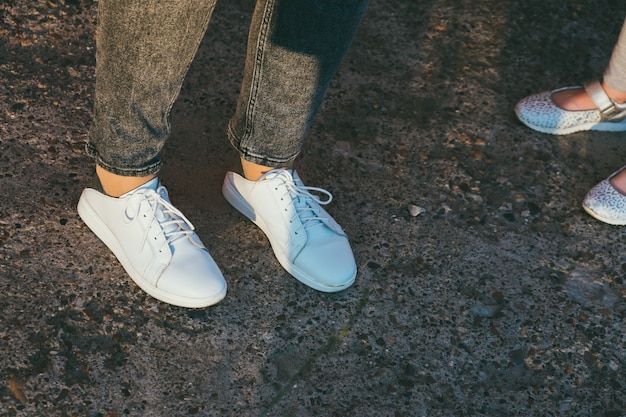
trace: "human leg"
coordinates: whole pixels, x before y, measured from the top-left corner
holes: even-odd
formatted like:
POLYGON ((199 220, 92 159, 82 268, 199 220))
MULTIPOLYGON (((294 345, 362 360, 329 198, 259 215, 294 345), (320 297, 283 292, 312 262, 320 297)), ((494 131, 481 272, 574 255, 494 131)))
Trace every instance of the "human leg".
MULTIPOLYGON (((626 21, 625 21, 615 46, 614 46, 610 61, 604 73, 602 84, 603 88, 611 99, 619 103, 626 103, 626 21)), ((563 109, 575 111, 580 110, 590 110, 596 107, 593 101, 583 88, 572 90, 565 90, 554 94, 552 98, 556 105, 563 109)))
POLYGON ((245 74, 236 112, 229 125, 229 139, 240 153, 245 178, 233 173, 228 173, 224 182, 223 191, 228 201, 261 228, 268 237, 276 256, 283 267, 300 281, 320 291, 333 292, 347 288, 353 283, 356 275, 356 265, 346 234, 321 206, 330 202, 332 196, 324 190, 304 186, 297 173, 289 168, 300 151, 304 138, 328 86, 352 40, 366 7, 365 0, 332 1, 284 0, 259 0, 257 5, 250 33, 245 74), (324 192, 328 198, 323 200, 309 192, 324 192))
POLYGON ((122 176, 143 176, 157 173, 160 167, 160 151, 170 133, 170 114, 173 104, 179 93, 183 80, 205 31, 216 0, 176 0, 168 2, 149 0, 130 2, 119 0, 100 0, 97 33, 96 72, 96 86, 94 104, 94 120, 90 130, 87 151, 101 167, 110 172, 122 176))
POLYGON ((229 140, 246 161, 270 167, 281 167, 294 160, 301 148, 304 137, 317 111, 328 86, 339 66, 353 38, 366 7, 367 0, 259 0, 257 2, 248 40, 248 50, 243 82, 235 113, 229 124, 229 140))
MULTIPOLYGON (((604 82, 608 88, 616 92, 614 96, 609 93, 612 98, 617 96, 616 101, 621 102, 626 102, 626 20, 614 49, 609 64, 604 74, 604 82)), ((626 194, 626 170, 620 170, 618 173, 610 177, 609 182, 614 187, 622 194, 626 194)))
MULTIPOLYGON (((583 208, 593 217, 604 222, 615 225, 626 225, 626 169, 622 168, 590 189, 583 201, 583 208)), ((626 101, 626 55, 626 22, 625 22, 613 52, 608 66, 604 74, 604 84, 610 97, 619 102, 626 101), (615 91, 612 96, 611 90, 615 91)))
POLYGON ((626 92, 626 19, 625 21, 617 42, 613 50, 609 64, 604 73, 604 82, 611 88, 621 92, 626 92))
POLYGON ((219 269, 193 230, 192 224, 171 204, 166 190, 155 177, 160 167, 160 151, 170 132, 170 112, 188 68, 204 33, 214 5, 214 0, 176 0, 165 2, 150 0, 131 2, 116 0, 100 0, 97 34, 96 90, 94 104, 94 117, 86 152, 96 160, 96 171, 102 187, 109 195, 92 188, 85 189, 78 204, 79 215, 96 235, 111 249, 132 279, 149 294, 165 302, 186 307, 203 307, 216 303, 226 295, 226 284, 219 269))

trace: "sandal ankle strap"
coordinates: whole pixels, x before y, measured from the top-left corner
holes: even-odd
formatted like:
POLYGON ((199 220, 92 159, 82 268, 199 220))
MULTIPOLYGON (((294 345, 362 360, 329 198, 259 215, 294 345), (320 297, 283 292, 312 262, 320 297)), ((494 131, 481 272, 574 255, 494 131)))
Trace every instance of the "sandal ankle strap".
POLYGON ((584 88, 600 112, 601 114, 602 121, 617 122, 621 121, 626 118, 626 104, 619 104, 612 100, 607 94, 598 80, 592 80, 584 84, 584 88))

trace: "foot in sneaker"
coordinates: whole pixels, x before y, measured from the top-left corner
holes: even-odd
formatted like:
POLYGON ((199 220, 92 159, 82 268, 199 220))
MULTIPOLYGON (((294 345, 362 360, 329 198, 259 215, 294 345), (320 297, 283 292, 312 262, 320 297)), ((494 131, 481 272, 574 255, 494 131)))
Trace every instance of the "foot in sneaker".
POLYGON ((207 250, 193 230, 193 225, 170 202, 167 191, 156 178, 146 184, 125 194, 118 198, 110 197, 94 189, 88 188, 84 190, 78 204, 78 213, 87 226, 96 234, 115 255, 135 283, 147 293, 164 302, 183 307, 198 308, 213 305, 225 297, 227 286, 222 274, 207 250))
POLYGON ((330 203, 332 196, 328 191, 313 187, 305 187, 296 172, 291 170, 277 169, 264 174, 258 181, 251 181, 233 172, 228 172, 224 181, 222 191, 228 202, 262 229, 267 236, 279 263, 295 278, 314 289, 325 292, 335 292, 347 288, 354 283, 356 275, 356 263, 347 237, 341 228, 321 206, 330 203), (328 199, 322 200, 309 192, 314 191, 325 195, 328 199))

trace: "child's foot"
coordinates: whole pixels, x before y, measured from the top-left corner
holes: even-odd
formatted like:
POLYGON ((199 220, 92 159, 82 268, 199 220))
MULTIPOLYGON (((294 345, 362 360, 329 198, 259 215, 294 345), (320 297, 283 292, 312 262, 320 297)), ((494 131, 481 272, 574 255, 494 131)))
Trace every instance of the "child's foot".
POLYGON ((594 80, 583 87, 568 87, 552 91, 548 91, 530 96, 523 99, 516 105, 515 111, 520 121, 529 127, 540 132, 561 135, 590 130, 603 131, 626 131, 626 105, 621 104, 626 98, 626 93, 617 91, 594 80))
POLYGON ((614 184, 615 180, 622 183, 626 174, 625 166, 621 170, 613 174, 590 189, 583 201, 582 205, 584 209, 588 214, 597 219, 606 223, 614 225, 626 225, 626 196, 622 190, 617 189, 614 184))
MULTIPOLYGON (((564 110, 575 111, 593 110, 596 109, 596 105, 583 87, 568 89, 558 91, 552 94, 552 101, 559 107, 564 110)), ((609 98, 617 103, 622 103, 626 102, 626 93, 614 89, 602 82, 601 85, 609 98)))

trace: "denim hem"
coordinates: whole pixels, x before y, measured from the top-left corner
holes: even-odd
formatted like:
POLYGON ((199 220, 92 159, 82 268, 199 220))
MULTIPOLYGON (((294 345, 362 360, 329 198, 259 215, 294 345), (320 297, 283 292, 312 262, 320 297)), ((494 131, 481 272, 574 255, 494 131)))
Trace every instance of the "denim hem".
POLYGON ((261 156, 257 156, 246 152, 241 152, 241 158, 248 162, 268 167, 277 168, 282 168, 290 165, 290 163, 298 156, 296 155, 292 158, 287 159, 283 161, 271 160, 266 157, 261 156))
POLYGON ((251 149, 240 146, 242 142, 234 132, 229 123, 227 135, 228 139, 231 144, 239 153, 242 159, 248 162, 270 167, 278 168, 286 166, 296 159, 300 152, 298 152, 286 158, 277 158, 277 157, 259 154, 251 150, 251 149))
POLYGON ((97 165, 109 172, 116 175, 132 177, 138 177, 156 174, 159 172, 162 164, 160 156, 158 156, 152 160, 149 164, 141 168, 130 168, 126 167, 122 168, 113 166, 102 160, 97 150, 88 141, 85 145, 85 151, 87 155, 94 159, 97 165))

